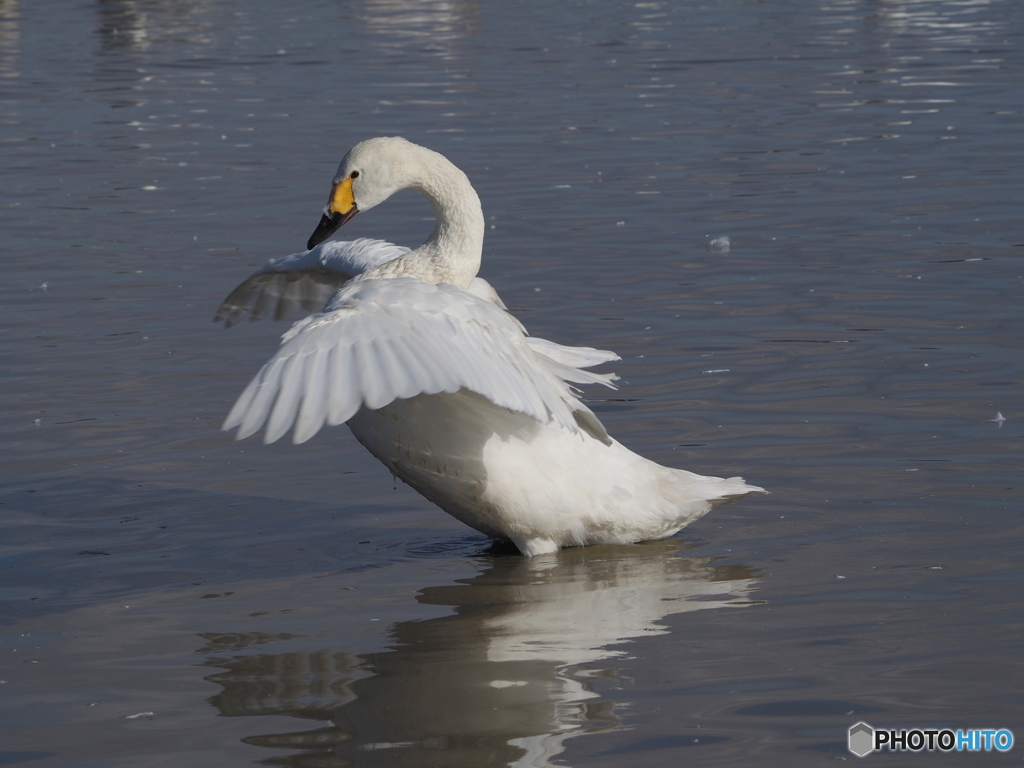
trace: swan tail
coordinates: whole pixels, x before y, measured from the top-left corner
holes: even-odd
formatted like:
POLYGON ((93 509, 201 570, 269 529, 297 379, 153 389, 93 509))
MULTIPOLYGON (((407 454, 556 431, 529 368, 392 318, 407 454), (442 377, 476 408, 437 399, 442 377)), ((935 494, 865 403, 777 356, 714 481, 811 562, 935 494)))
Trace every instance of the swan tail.
POLYGON ((733 501, 753 493, 768 493, 763 488, 746 483, 742 477, 733 477, 729 478, 706 478, 718 482, 712 487, 717 494, 709 498, 714 506, 733 501))
POLYGON ((714 507, 734 501, 752 493, 767 493, 762 488, 749 484, 741 477, 722 478, 698 475, 684 470, 664 468, 665 472, 661 475, 659 484, 662 497, 668 499, 676 512, 678 525, 673 532, 701 518, 714 507))

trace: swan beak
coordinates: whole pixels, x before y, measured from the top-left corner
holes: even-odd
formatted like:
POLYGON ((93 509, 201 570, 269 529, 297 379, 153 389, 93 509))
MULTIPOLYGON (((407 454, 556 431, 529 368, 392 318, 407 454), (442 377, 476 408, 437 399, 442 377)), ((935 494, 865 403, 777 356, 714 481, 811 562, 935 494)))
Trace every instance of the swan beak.
POLYGON ((352 188, 352 182, 351 178, 346 178, 332 189, 331 198, 315 230, 307 242, 307 249, 312 249, 327 239, 358 212, 352 188))

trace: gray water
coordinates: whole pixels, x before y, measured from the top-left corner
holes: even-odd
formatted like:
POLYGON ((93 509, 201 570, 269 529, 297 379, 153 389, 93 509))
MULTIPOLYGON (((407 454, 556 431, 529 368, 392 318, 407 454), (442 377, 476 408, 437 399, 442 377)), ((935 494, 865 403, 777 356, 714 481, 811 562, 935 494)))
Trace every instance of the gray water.
MULTIPOLYGON (((1015 0, 728 0, 669 3, 340 0, 0 0, 0 117, 3 277, 0 296, 0 766, 534 766, 821 765, 847 758, 846 730, 860 719, 884 728, 1003 728, 1024 739, 1021 671, 1024 227, 1022 223, 1024 6, 1015 0), (264 322, 223 329, 209 322, 221 298, 264 260, 300 250, 319 217, 338 160, 359 139, 395 133, 444 153, 467 172, 482 197, 488 227, 483 274, 535 336, 617 350, 621 390, 587 399, 617 439, 656 461, 702 473, 744 477, 772 492, 717 509, 667 542, 570 550, 529 560, 500 552, 395 480, 340 427, 299 446, 234 440, 218 428, 234 399, 274 348, 286 325, 264 322)), ((431 230, 429 205, 410 191, 351 221, 340 234, 417 245, 431 230)), ((1022 747, 973 757, 980 764, 1020 763, 1022 747)), ((921 764, 936 757, 874 754, 873 764, 921 764)))

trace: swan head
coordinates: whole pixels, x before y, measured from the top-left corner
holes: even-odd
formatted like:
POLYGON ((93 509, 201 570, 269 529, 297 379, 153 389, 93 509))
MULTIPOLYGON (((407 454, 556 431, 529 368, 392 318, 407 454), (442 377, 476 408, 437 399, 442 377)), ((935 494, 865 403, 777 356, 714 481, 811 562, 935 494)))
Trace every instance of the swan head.
POLYGON ((319 223, 306 245, 309 250, 327 239, 358 212, 369 210, 400 190, 416 186, 417 174, 423 163, 422 153, 435 154, 400 137, 380 137, 363 141, 351 149, 341 162, 333 182, 330 198, 319 223))

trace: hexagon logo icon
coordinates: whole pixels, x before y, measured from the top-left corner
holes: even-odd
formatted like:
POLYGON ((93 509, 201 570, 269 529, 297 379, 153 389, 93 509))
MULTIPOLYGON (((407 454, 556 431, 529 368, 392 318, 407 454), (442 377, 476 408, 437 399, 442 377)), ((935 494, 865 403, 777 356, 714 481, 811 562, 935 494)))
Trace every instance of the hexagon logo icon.
POLYGON ((859 757, 864 757, 873 751, 874 731, 873 727, 863 722, 859 722, 848 729, 848 745, 849 751, 859 757))

